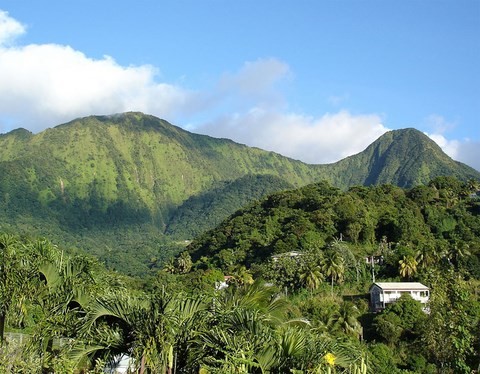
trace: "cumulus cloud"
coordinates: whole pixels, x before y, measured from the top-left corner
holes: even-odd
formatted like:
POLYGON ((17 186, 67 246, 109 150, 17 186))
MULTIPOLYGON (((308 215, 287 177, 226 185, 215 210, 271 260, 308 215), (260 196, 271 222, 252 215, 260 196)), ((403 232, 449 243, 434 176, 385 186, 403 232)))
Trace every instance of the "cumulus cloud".
POLYGON ((68 46, 52 44, 16 46, 7 43, 24 31, 24 27, 2 11, 0 18, 0 131, 4 129, 10 121, 33 131, 37 131, 83 115, 104 114, 134 110, 143 111, 167 118, 173 117, 179 113, 187 113, 199 106, 202 100, 196 93, 174 85, 156 82, 156 69, 148 65, 124 67, 116 63, 113 58, 106 56, 101 59, 93 59, 68 46))
MULTIPOLYGON (((315 118, 289 111, 284 92, 286 86, 294 77, 288 64, 275 58, 267 58, 246 62, 237 71, 225 73, 209 88, 202 91, 193 91, 179 85, 158 81, 157 68, 151 65, 131 66, 122 66, 109 56, 98 59, 91 58, 69 46, 54 44, 36 44, 24 45, 16 44, 17 38, 26 32, 26 27, 0 9, 0 133, 19 127, 24 127, 34 132, 83 116, 94 114, 110 114, 127 111, 140 111, 161 117, 192 131, 229 139, 275 152, 310 163, 329 163, 359 152, 389 129, 382 124, 381 116, 374 114, 354 115, 345 110, 315 118)), ((448 140, 443 134, 451 125, 440 116, 432 115, 426 120, 432 129, 431 136, 449 155, 480 169, 478 153, 478 143, 466 141, 448 140)), ((329 103, 337 107, 349 99, 348 93, 340 96, 330 96, 329 103)))
MULTIPOLYGON (((355 116, 345 111, 314 118, 286 111, 287 106, 280 86, 291 79, 293 75, 288 64, 273 57, 246 62, 237 71, 222 74, 210 90, 202 92, 193 92, 176 85, 156 82, 156 69, 150 65, 121 67, 112 57, 93 59, 70 47, 57 44, 16 46, 3 43, 0 47, 0 124, 12 120, 35 132, 80 116, 94 114, 107 114, 132 110, 137 110, 156 115, 174 122, 176 118, 195 118, 189 129, 217 137, 224 137, 253 146, 274 151, 290 157, 312 163, 332 162, 360 151, 387 130, 376 115, 365 115, 355 116)), ((24 32, 26 28, 2 12, 2 40, 9 41, 24 32)))
POLYGON ((21 23, 14 19, 9 16, 8 12, 0 10, 0 46, 7 45, 13 41, 17 37, 25 33, 26 29, 21 23))
POLYGON ((346 111, 333 114, 327 114, 319 118, 314 118, 293 113, 278 113, 259 108, 254 108, 244 114, 235 114, 206 124, 200 129, 204 132, 222 137, 232 138, 249 145, 276 152, 289 157, 311 163, 330 163, 361 151, 388 130, 381 122, 379 115, 353 115, 346 111))
POLYGON ((214 96, 219 98, 217 105, 224 106, 226 102, 233 101, 235 105, 230 105, 227 110, 215 118, 190 127, 191 130, 217 137, 229 138, 241 143, 276 152, 289 157, 311 163, 329 163, 359 152, 388 130, 381 123, 380 117, 374 114, 360 115, 353 115, 346 111, 323 115, 319 119, 285 110, 287 106, 283 96, 277 88, 285 81, 289 81, 293 75, 288 64, 273 58, 268 58, 245 63, 239 71, 222 75, 214 96))
POLYGON ((453 159, 464 163, 480 171, 480 142, 472 140, 467 138, 463 139, 449 139, 444 135, 453 129, 457 126, 457 121, 447 121, 444 117, 437 114, 430 114, 424 121, 427 127, 431 128, 433 131, 424 133, 437 143, 441 147, 443 151, 453 159))
POLYGON ((430 137, 433 140, 441 147, 443 151, 453 159, 464 163, 480 171, 480 141, 476 141, 469 139, 454 139, 448 140, 444 135, 440 134, 430 134, 426 133, 426 135, 430 137))

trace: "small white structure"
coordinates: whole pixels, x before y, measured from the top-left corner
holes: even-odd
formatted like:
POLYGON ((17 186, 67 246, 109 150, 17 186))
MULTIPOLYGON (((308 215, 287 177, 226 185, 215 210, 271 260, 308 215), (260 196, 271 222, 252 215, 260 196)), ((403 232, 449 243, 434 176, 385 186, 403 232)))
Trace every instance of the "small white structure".
POLYGON ((280 258, 295 258, 303 255, 303 253, 295 251, 291 251, 289 252, 282 253, 280 254, 272 255, 271 257, 273 261, 273 262, 277 262, 280 258))
POLYGON ((429 299, 429 288, 421 283, 417 282, 376 282, 371 286, 369 291, 371 308, 374 312, 383 310, 388 304, 393 303, 404 294, 409 294, 413 299, 418 301, 423 304, 425 311, 426 309, 426 305, 429 299))

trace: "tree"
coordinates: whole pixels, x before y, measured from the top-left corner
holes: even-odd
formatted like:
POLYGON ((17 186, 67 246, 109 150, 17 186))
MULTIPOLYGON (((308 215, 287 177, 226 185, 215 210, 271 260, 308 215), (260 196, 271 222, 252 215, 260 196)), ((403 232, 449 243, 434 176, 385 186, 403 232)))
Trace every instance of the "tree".
POLYGON ((463 241, 455 241, 450 247, 447 255, 449 260, 450 260, 455 267, 458 268, 459 262, 462 258, 470 256, 471 254, 469 250, 469 245, 463 241))
POLYGON ((394 303, 388 305, 386 309, 382 313, 377 315, 374 320, 374 324, 377 334, 380 336, 391 346, 395 345, 401 338, 407 341, 412 341, 421 335, 426 318, 426 314, 423 312, 421 303, 415 300, 409 294, 404 294, 394 303))
POLYGON ((432 290, 429 304, 430 312, 426 321, 422 341, 428 355, 431 360, 449 372, 460 373, 469 373, 478 367, 479 361, 473 345, 475 341, 475 337, 479 330, 480 308, 473 294, 469 289, 468 284, 459 273, 451 268, 442 271, 434 270, 427 274, 427 280, 431 285, 432 290), (474 362, 470 368, 468 362, 474 362))
POLYGON ((175 364, 174 357, 183 366, 187 364, 191 343, 197 330, 202 324, 201 320, 206 309, 206 305, 201 297, 187 297, 182 294, 168 295, 165 291, 160 292, 143 298, 133 298, 126 295, 117 295, 108 299, 98 300, 91 305, 87 317, 86 330, 91 337, 97 336, 97 352, 103 352, 107 357, 115 353, 132 354, 139 366, 138 371, 143 374, 147 369, 156 373, 172 373, 175 364), (110 331, 116 332, 121 339, 108 343, 110 331), (106 323, 108 327, 105 331, 102 327, 106 323))
POLYGON ((320 285, 323 279, 324 278, 320 268, 317 264, 309 262, 302 267, 299 277, 301 282, 311 291, 317 289, 320 285))
POLYGON ((35 293, 35 288, 30 281, 34 279, 30 254, 28 250, 29 247, 23 243, 17 238, 8 234, 0 234, 0 347, 3 343, 5 327, 7 316, 15 311, 17 315, 22 311, 26 301, 30 297, 35 293))
MULTIPOLYGON (((39 354, 42 359, 43 369, 51 369, 59 357, 57 356, 64 354, 68 357, 71 352, 53 352, 53 338, 60 338, 81 339, 81 329, 87 306, 91 297, 98 294, 103 285, 96 284, 94 269, 95 262, 83 256, 68 257, 53 246, 50 254, 43 259, 38 259, 37 272, 38 283, 36 294, 32 302, 36 307, 36 322, 28 345, 39 354)), ((83 362, 66 359, 72 367, 83 366, 83 362)), ((68 346, 63 351, 68 350, 73 347, 68 346)), ((64 367, 61 371, 68 370, 64 367)))
POLYGON ((381 337, 387 342, 390 347, 394 346, 399 340, 402 334, 403 330, 401 319, 396 313, 383 312, 375 318, 374 324, 377 334, 381 337))
POLYGON ((177 268, 179 272, 179 273, 183 274, 187 273, 191 270, 192 266, 192 261, 191 257, 187 251, 183 251, 177 259, 177 268))
POLYGON ((232 280, 236 285, 241 287, 242 286, 249 285, 254 283, 254 281, 253 277, 251 273, 245 266, 241 265, 242 266, 237 266, 232 269, 231 268, 230 275, 232 280))
POLYGON ((175 261, 173 257, 169 258, 165 263, 163 269, 166 273, 173 274, 174 274, 176 270, 175 265, 175 261))
POLYGON ((440 256, 435 246, 435 242, 431 242, 421 245, 416 254, 416 258, 417 262, 421 269, 427 269, 433 265, 439 260, 440 256))
POLYGON ((400 260, 399 261, 399 272, 402 277, 410 279, 412 276, 416 274, 417 270, 417 265, 418 265, 417 261, 414 256, 410 255, 406 255, 400 260))
POLYGON ((347 301, 343 301, 341 305, 335 317, 334 316, 333 328, 343 333, 354 337, 359 338, 362 332, 362 328, 357 318, 360 316, 360 312, 355 304, 347 301))
POLYGON ((11 305, 13 293, 17 291, 17 286, 20 282, 19 270, 19 265, 16 260, 15 249, 18 243, 14 238, 3 233, 0 237, 0 248, 1 252, 0 265, 0 345, 3 345, 6 317, 11 305))
POLYGON ((332 290, 333 295, 333 286, 334 282, 341 282, 345 271, 344 264, 344 260, 339 254, 339 253, 333 250, 330 250, 325 253, 325 257, 322 260, 322 270, 326 276, 330 277, 332 290))

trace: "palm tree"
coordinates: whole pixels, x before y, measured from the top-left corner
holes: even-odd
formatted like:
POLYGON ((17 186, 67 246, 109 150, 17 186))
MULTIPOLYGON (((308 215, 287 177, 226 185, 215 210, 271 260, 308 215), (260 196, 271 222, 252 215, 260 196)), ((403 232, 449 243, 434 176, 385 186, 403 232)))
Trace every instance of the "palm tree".
POLYGON ((64 257, 62 253, 58 252, 57 256, 52 256, 54 260, 45 260, 38 265, 38 283, 36 296, 33 302, 40 307, 37 313, 39 320, 36 324, 28 346, 37 351, 42 358, 44 367, 48 367, 52 357, 53 338, 78 338, 82 325, 82 319, 85 314, 85 308, 96 286, 89 260, 83 257, 64 257))
POLYGON ((330 277, 332 290, 332 296, 333 294, 333 288, 334 282, 341 282, 345 271, 344 262, 343 258, 339 254, 339 253, 333 250, 331 250, 326 252, 325 256, 322 260, 322 268, 323 272, 326 276, 330 277))
POLYGON ((300 280, 311 292, 316 289, 320 286, 321 282, 324 278, 319 266, 313 263, 308 263, 301 269, 300 280))
POLYGON ((415 273, 416 275, 418 262, 417 261, 413 256, 409 255, 405 255, 402 260, 399 261, 399 272, 402 277, 410 279, 415 273))
POLYGON ((356 278, 355 279, 358 284, 360 269, 359 262, 350 248, 346 243, 339 239, 335 238, 333 242, 330 245, 332 251, 335 251, 342 260, 345 268, 355 271, 356 278))
POLYGON ((421 247, 417 252, 415 258, 419 266, 423 269, 425 269, 429 267, 438 261, 440 257, 439 253, 433 245, 433 244, 428 243, 421 246, 421 247))
POLYGON ((290 318, 293 312, 287 300, 278 294, 276 289, 257 280, 254 284, 241 287, 232 287, 223 291, 216 297, 212 306, 212 315, 198 335, 192 356, 197 357, 200 366, 216 372, 230 372, 249 373, 268 372, 290 362, 292 357, 299 353, 300 338, 291 331, 299 326, 307 326, 308 322, 300 318, 290 318))
POLYGON ((241 286, 250 285, 254 283, 253 277, 251 273, 245 266, 241 265, 231 269, 230 274, 232 277, 233 282, 238 286, 241 286))
POLYGON ((176 270, 175 265, 175 261, 173 257, 172 257, 167 261, 166 261, 164 265, 163 270, 164 271, 170 274, 174 274, 176 270))
POLYGON ((14 237, 3 233, 0 237, 0 307, 0 346, 3 345, 5 325, 5 320, 13 299, 13 294, 17 291, 17 287, 20 282, 19 270, 18 258, 15 254, 18 243, 14 237))
POLYGON ((118 353, 132 354, 139 366, 138 371, 143 374, 146 370, 157 373, 171 373, 175 366, 175 361, 180 361, 184 366, 188 360, 188 354, 191 342, 198 326, 203 325, 200 321, 206 306, 201 297, 189 298, 180 294, 171 297, 163 289, 160 293, 142 298, 133 298, 126 295, 120 295, 102 300, 97 300, 90 306, 85 331, 88 336, 100 338, 96 343, 98 347, 96 354, 102 353, 106 356, 111 356, 118 353), (102 335, 102 327, 105 323, 112 328, 116 329, 122 338, 113 345, 106 340, 108 334, 102 335))
POLYGON ((357 318, 360 316, 360 312, 355 304, 346 301, 341 304, 337 314, 334 318, 333 327, 335 329, 342 331, 344 334, 353 336, 359 338, 361 334, 362 328, 357 318))
POLYGON ((18 317, 22 314, 26 301, 36 292, 35 288, 32 284, 34 270, 31 259, 31 253, 28 246, 23 243, 17 238, 8 234, 1 234, 0 237, 0 347, 3 343, 6 319, 8 315, 14 314, 18 317))
POLYGON ((192 261, 191 257, 187 251, 183 251, 180 255, 177 260, 177 265, 178 271, 182 274, 188 273, 191 270, 192 266, 192 261))
POLYGON ((454 241, 456 242, 452 245, 450 247, 447 255, 454 265, 454 266, 458 267, 458 262, 459 264, 460 259, 471 255, 471 253, 469 249, 469 245, 463 241, 454 241))

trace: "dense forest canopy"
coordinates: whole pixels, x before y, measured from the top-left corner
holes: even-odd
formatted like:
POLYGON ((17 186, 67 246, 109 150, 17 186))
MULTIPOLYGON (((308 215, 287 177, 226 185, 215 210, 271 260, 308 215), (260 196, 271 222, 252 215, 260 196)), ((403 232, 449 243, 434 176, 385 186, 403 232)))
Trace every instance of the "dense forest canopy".
MULTIPOLYGON (((394 265, 401 256, 412 256, 418 252, 423 253, 424 261, 428 261, 431 256, 462 264, 473 276, 480 277, 480 266, 478 255, 480 244, 480 205, 479 184, 474 180, 463 182, 451 177, 438 177, 427 185, 406 189, 390 185, 372 186, 368 187, 358 186, 342 191, 326 182, 309 185, 303 188, 276 193, 236 213, 216 228, 199 237, 188 247, 194 261, 200 260, 202 256, 208 256, 211 263, 224 269, 231 265, 244 265, 248 267, 268 260, 272 255, 293 251, 307 251, 325 247, 339 241, 348 246, 359 256, 377 255, 396 256, 390 260, 394 265), (464 251, 468 256, 458 255, 464 251)), ((393 270, 387 275, 394 276, 393 270)))
POLYGON ((149 274, 159 269, 171 255, 180 252, 186 241, 216 226, 239 209, 272 193, 324 180, 343 191, 352 186, 390 184, 407 188, 425 184, 440 175, 451 175, 463 181, 480 178, 479 172, 450 158, 426 135, 412 128, 392 131, 384 134, 362 152, 331 164, 311 165, 270 152, 236 143, 227 139, 218 139, 189 132, 153 116, 135 112, 109 116, 89 116, 34 134, 20 128, 0 136, 0 227, 2 231, 37 237, 46 236, 54 242, 95 255, 111 268, 136 276, 149 274))
POLYGON ((107 269, 95 259, 84 255, 71 256, 45 239, 33 239, 5 234, 0 235, 1 263, 0 272, 0 371, 5 372, 100 373, 120 355, 128 355, 135 370, 145 373, 389 373, 470 373, 479 368, 480 326, 480 186, 474 181, 463 182, 451 177, 439 177, 424 186, 405 189, 389 185, 354 187, 343 191, 325 182, 273 194, 237 212, 214 229, 202 235, 151 275, 142 279, 130 278, 107 269), (418 281, 428 286, 431 294, 426 313, 423 305, 406 295, 380 313, 370 312, 368 292, 374 276, 377 281, 418 281), (366 258, 378 258, 382 261, 367 263, 366 258))
POLYGON ((438 373, 469 373, 480 368, 480 173, 447 157, 435 143, 414 128, 388 132, 362 152, 330 165, 311 165, 226 140, 192 134, 159 119, 136 112, 119 115, 87 117, 34 135, 20 128, 0 137, 0 372, 67 373, 102 373, 122 356, 129 358, 132 369, 140 373, 438 373), (376 314, 369 307, 368 291, 373 281, 419 282, 428 286, 431 297, 426 307, 406 295, 376 314))

